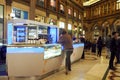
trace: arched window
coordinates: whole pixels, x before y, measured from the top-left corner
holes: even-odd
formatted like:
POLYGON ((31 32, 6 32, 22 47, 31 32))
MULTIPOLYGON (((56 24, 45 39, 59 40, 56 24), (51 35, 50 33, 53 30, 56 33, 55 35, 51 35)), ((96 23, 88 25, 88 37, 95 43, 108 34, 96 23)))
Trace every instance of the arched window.
POLYGON ((55 7, 56 7, 56 0, 50 0, 50 6, 55 7))
POLYGON ((37 0, 37 4, 42 7, 44 7, 44 0, 37 0))
POLYGON ((120 0, 117 0, 116 7, 117 11, 118 10, 120 9, 120 0))
POLYGON ((60 6, 60 12, 64 14, 64 7, 61 3, 60 6))
POLYGON ((77 14, 75 10, 74 13, 74 17, 77 17, 77 14))
POLYGON ((70 8, 68 9, 68 13, 70 16, 72 12, 70 8))

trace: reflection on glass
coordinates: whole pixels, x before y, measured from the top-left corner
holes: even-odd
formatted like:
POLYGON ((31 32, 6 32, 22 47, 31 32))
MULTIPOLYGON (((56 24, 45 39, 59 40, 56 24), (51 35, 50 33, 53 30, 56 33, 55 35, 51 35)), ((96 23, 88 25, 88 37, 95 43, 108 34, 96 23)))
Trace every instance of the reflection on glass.
POLYGON ((44 59, 47 59, 55 57, 61 55, 62 50, 61 49, 61 45, 57 44, 59 45, 50 45, 44 46, 45 51, 44 55, 44 59))

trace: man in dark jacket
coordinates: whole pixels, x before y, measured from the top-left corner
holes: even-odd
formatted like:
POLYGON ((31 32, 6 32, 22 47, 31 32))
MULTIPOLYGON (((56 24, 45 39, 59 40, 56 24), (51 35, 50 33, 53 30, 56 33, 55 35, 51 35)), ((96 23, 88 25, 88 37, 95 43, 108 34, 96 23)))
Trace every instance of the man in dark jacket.
POLYGON ((59 39, 59 43, 61 43, 63 47, 64 51, 66 54, 66 64, 65 62, 66 70, 66 74, 68 74, 68 71, 71 71, 71 63, 70 59, 71 55, 73 52, 72 39, 70 35, 65 31, 67 30, 63 30, 61 35, 59 39))
POLYGON ((112 34, 113 38, 112 37, 110 47, 111 55, 109 63, 109 69, 113 70, 117 69, 113 66, 113 62, 117 53, 117 46, 118 48, 117 44, 118 34, 117 32, 113 32, 112 34))
POLYGON ((107 38, 106 42, 107 54, 106 58, 110 58, 111 53, 110 50, 111 39, 111 35, 110 34, 107 38))

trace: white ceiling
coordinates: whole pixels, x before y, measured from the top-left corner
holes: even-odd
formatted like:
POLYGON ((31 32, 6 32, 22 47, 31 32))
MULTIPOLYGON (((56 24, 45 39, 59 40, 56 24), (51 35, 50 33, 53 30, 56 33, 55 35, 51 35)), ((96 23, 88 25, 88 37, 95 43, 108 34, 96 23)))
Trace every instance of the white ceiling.
POLYGON ((83 4, 83 6, 88 6, 97 2, 101 0, 88 0, 90 1, 85 1, 83 4))

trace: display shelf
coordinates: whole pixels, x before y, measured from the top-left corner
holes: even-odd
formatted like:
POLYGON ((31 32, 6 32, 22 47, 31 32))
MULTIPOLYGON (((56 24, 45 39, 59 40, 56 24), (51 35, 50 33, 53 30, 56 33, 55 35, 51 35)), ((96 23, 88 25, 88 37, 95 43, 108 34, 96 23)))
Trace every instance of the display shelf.
POLYGON ((60 56, 62 52, 62 46, 59 44, 47 44, 49 45, 44 45, 44 50, 45 48, 44 55, 44 59, 48 59, 58 56, 60 56))

